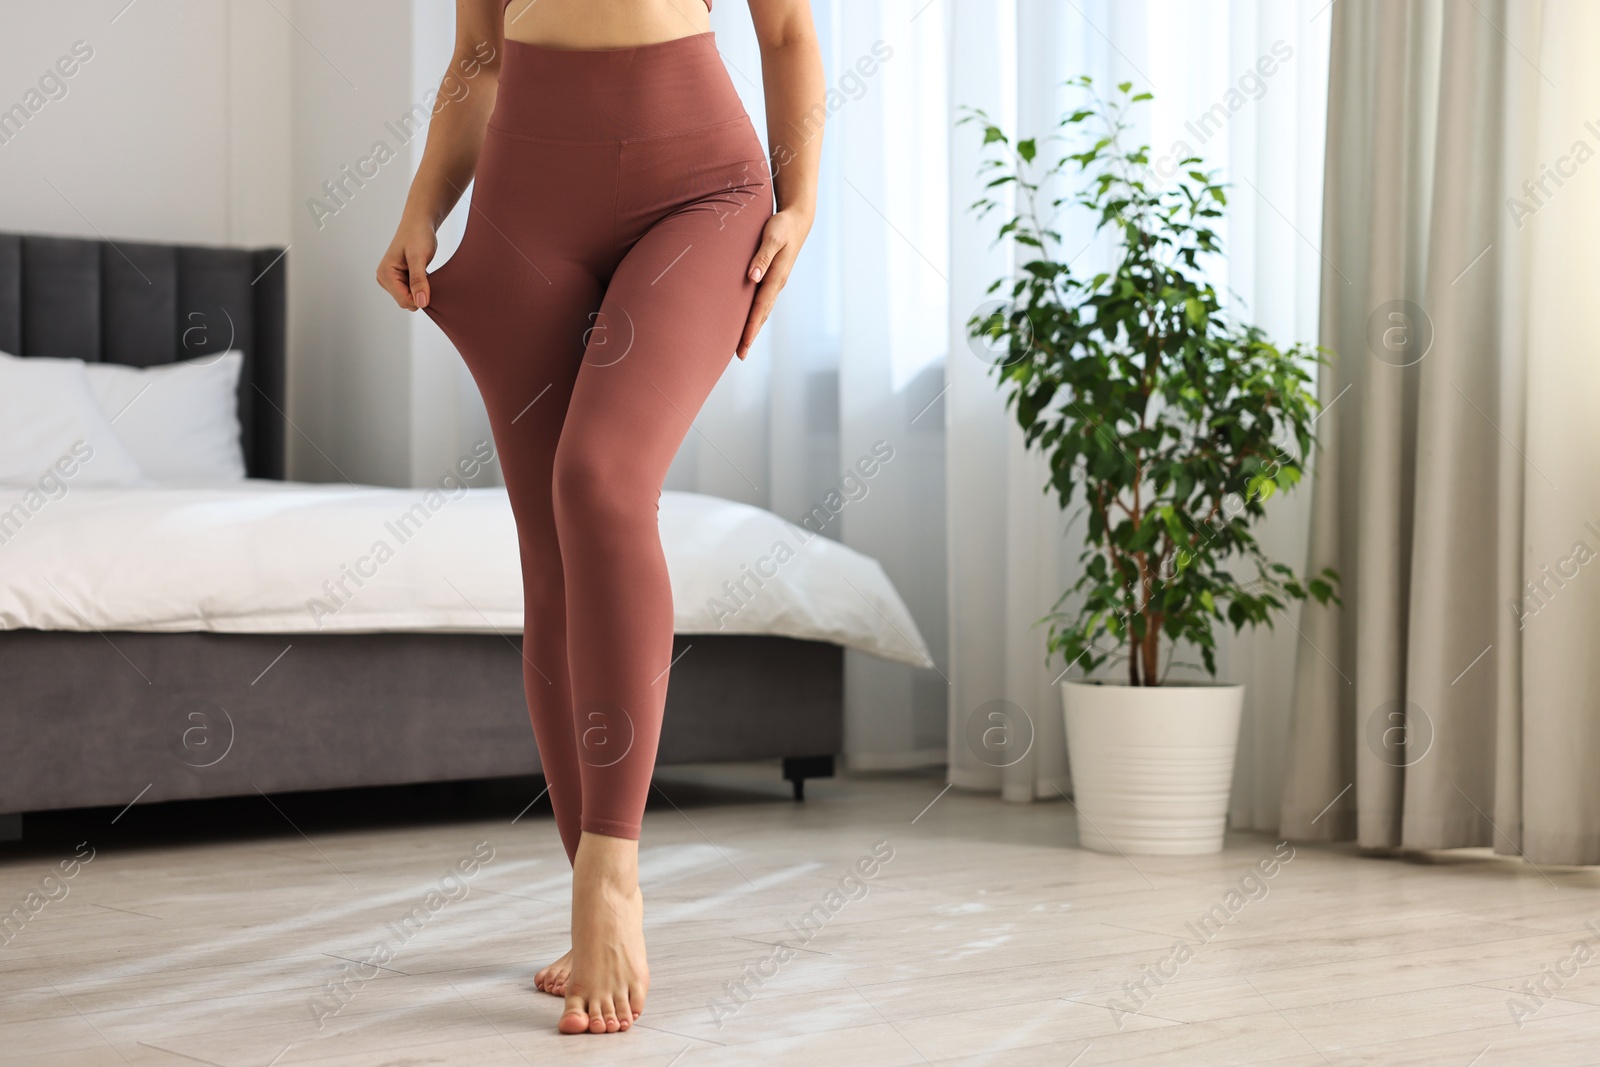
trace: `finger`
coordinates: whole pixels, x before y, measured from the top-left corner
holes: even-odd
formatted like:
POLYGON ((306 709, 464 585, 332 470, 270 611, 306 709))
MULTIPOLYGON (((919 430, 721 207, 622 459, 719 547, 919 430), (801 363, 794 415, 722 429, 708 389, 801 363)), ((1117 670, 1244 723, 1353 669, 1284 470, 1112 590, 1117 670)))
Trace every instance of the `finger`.
POLYGON ((765 277, 772 263, 784 246, 784 240, 769 230, 764 236, 762 244, 752 261, 748 274, 751 280, 758 283, 765 277))
POLYGON ((404 265, 391 261, 385 261, 380 267, 377 274, 377 281, 381 288, 391 296, 402 309, 413 311, 417 310, 410 297, 410 293, 405 281, 406 271, 404 265))
MULTIPOLYGON (((736 352, 741 360, 745 359, 757 335, 774 308, 778 295, 785 286, 792 270, 795 256, 782 242, 769 242, 764 244, 757 258, 756 264, 761 263, 761 254, 768 252, 770 243, 775 250, 758 272, 765 274, 765 280, 760 282, 741 342, 736 352)), ((758 273, 757 266, 753 265, 752 276, 758 273)))
POLYGON ((736 353, 739 359, 744 360, 747 356, 759 330, 759 325, 756 310, 753 309, 744 328, 736 353))
POLYGON ((736 354, 741 361, 746 358, 759 330, 762 319, 761 311, 762 295, 762 290, 758 289, 736 350, 736 354))
POLYGON ((747 321, 738 350, 741 359, 745 358, 769 315, 772 307, 771 301, 765 298, 763 294, 759 293, 747 321))
POLYGON ((749 328, 750 341, 752 344, 769 319, 774 308, 776 300, 776 292, 769 294, 763 293, 753 308, 749 328))
POLYGON ((779 294, 785 288, 793 267, 794 257, 785 251, 775 261, 767 273, 762 286, 762 294, 774 305, 779 294))
POLYGON ((419 308, 427 308, 429 299, 430 289, 426 271, 427 262, 419 249, 407 248, 406 253, 408 272, 408 286, 412 301, 419 308))
POLYGON ((736 349, 736 355, 741 361, 746 359, 755 338, 753 314, 747 321, 736 349))

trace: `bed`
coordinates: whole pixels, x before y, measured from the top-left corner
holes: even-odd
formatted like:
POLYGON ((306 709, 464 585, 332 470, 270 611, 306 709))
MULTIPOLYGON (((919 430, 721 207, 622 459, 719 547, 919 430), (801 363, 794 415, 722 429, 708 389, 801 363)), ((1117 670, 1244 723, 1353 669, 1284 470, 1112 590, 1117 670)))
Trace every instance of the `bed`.
MULTIPOLYGON (((285 253, 0 234, 0 353, 152 367, 226 351, 242 352, 236 409, 246 479, 227 485, 73 487, 31 511, 0 487, 0 784, 0 832, 17 834, 24 812, 193 798, 524 775, 540 770, 522 694, 521 609, 514 531, 503 489, 310 485, 286 481, 285 253), (380 539, 398 548, 380 567, 362 555, 380 539)), ((829 775, 842 743, 843 648, 850 647, 916 665, 928 664, 927 648, 877 562, 755 507, 698 495, 666 493, 660 515, 677 610, 674 659, 658 763, 779 760, 799 799, 805 778, 829 775)))

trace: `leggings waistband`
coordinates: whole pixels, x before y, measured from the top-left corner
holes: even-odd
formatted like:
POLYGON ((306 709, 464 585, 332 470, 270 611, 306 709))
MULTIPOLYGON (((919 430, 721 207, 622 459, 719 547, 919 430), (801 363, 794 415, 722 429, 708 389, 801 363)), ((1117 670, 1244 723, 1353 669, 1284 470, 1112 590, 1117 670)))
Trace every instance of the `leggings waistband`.
POLYGON ((573 142, 613 142, 669 136, 745 118, 746 112, 716 48, 713 31, 658 43, 611 50, 569 50, 506 41, 491 127, 527 138, 573 142))

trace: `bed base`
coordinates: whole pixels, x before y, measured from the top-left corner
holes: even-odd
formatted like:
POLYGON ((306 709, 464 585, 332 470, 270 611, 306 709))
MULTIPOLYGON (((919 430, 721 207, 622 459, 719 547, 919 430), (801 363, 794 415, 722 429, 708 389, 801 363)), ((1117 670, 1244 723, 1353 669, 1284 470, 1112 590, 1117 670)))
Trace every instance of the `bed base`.
MULTIPOLYGON (((4 817, 24 812, 182 799, 526 775, 540 768, 522 691, 520 641, 492 634, 329 634, 89 633, 21 630, 0 632, 0 717, 7 739, 0 747, 0 838, 18 826, 4 817)), ((676 638, 658 764, 780 759, 799 799, 805 778, 828 775, 842 744, 843 652, 833 644, 765 636, 688 635, 676 638)))

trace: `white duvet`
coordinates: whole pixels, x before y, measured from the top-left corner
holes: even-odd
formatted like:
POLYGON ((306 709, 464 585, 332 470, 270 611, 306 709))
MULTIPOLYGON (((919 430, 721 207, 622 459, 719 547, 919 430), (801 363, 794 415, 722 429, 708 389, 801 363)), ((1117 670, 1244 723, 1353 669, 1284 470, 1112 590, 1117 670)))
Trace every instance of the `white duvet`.
MULTIPOLYGON (((437 491, 252 481, 214 488, 71 488, 62 498, 16 507, 24 490, 0 486, 0 629, 180 631, 275 633, 421 631, 520 633, 523 623, 519 562, 512 515, 504 489, 466 489, 453 496, 437 491)), ((658 516, 673 590, 677 633, 767 634, 831 642, 916 666, 931 666, 928 651, 905 605, 875 560, 758 508, 699 494, 663 492, 658 516)))

